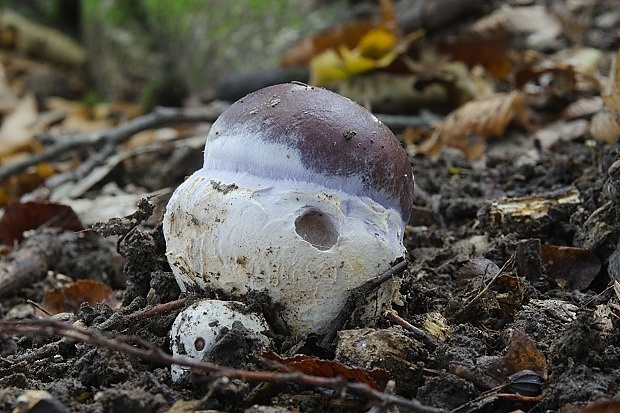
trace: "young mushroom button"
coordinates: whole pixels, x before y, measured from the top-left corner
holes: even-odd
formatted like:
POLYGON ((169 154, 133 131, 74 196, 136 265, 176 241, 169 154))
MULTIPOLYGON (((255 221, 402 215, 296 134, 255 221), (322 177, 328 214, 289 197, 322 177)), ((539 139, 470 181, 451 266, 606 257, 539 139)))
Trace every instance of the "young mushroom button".
MULTIPOLYGON (((182 290, 219 290, 233 296, 240 296, 250 291, 263 291, 281 305, 283 318, 292 334, 324 333, 347 299, 350 291, 388 269, 394 260, 404 256, 403 234, 412 206, 413 179, 411 167, 405 151, 389 129, 367 110, 350 100, 330 91, 297 83, 289 83, 268 87, 250 94, 235 103, 213 124, 206 141, 203 167, 188 178, 173 194, 168 204, 163 224, 168 260, 182 290)), ((370 320, 390 304, 398 286, 397 280, 386 282, 358 315, 364 320, 370 320)))

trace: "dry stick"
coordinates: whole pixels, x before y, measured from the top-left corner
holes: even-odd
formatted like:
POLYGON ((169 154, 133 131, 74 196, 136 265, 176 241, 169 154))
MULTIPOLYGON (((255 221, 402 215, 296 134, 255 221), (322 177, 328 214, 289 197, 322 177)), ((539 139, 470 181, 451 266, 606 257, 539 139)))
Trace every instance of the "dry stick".
POLYGON ((341 330, 355 309, 356 304, 359 302, 359 299, 365 297, 380 287, 385 282, 394 276, 407 268, 408 262, 406 259, 392 267, 378 277, 371 280, 358 287, 352 291, 340 312, 332 322, 328 331, 321 341, 319 345, 323 347, 328 348, 336 337, 338 331, 341 330))
POLYGON ((407 331, 411 333, 415 339, 422 341, 424 344, 432 349, 434 349, 438 346, 437 342, 433 337, 423 330, 413 325, 399 316, 397 312, 393 310, 387 310, 384 314, 387 319, 398 325, 402 327, 407 331))
POLYGON ((341 392, 346 392, 388 405, 395 405, 408 408, 415 412, 422 413, 446 413, 446 410, 425 406, 416 400, 411 400, 378 391, 362 383, 351 383, 340 377, 331 378, 327 377, 314 376, 302 373, 286 373, 266 371, 253 371, 223 367, 213 363, 182 358, 169 355, 153 344, 139 337, 118 335, 114 338, 107 337, 98 331, 85 328, 51 319, 39 319, 35 320, 0 320, 0 334, 13 334, 30 336, 53 335, 61 336, 66 339, 110 349, 128 355, 159 364, 168 365, 177 364, 210 374, 213 378, 226 377, 246 380, 263 381, 277 383, 294 383, 312 386, 329 388, 341 392))
POLYGON ((117 330, 121 330, 132 324, 134 324, 140 321, 160 314, 170 312, 168 311, 180 310, 186 306, 186 299, 179 299, 166 303, 157 305, 148 309, 136 311, 126 315, 117 312, 106 320, 98 325, 97 328, 104 331, 113 329, 117 330))
POLYGON ((51 160, 67 151, 80 147, 102 143, 112 145, 118 145, 137 133, 144 130, 171 124, 207 122, 213 122, 229 105, 222 102, 202 108, 179 108, 157 107, 151 113, 138 117, 111 129, 84 134, 78 134, 69 139, 63 139, 39 153, 35 154, 23 161, 0 168, 0 184, 12 176, 30 167, 42 162, 51 160))

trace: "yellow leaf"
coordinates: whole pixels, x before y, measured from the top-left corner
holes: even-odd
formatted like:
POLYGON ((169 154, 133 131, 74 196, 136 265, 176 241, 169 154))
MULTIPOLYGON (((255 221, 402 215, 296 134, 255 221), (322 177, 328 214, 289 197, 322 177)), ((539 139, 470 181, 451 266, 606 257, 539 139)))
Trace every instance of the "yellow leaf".
POLYGON ((388 29, 380 26, 371 30, 363 36, 358 45, 357 48, 362 56, 374 59, 379 60, 392 50, 396 44, 397 40, 396 36, 388 29))
POLYGON ((311 77, 310 82, 311 84, 320 85, 339 80, 346 79, 348 76, 344 69, 342 59, 335 50, 329 49, 312 58, 310 62, 310 69, 311 77))
POLYGON ((344 47, 340 49, 340 54, 342 58, 342 62, 345 73, 349 76, 366 72, 375 68, 376 66, 376 62, 374 59, 366 57, 360 54, 359 49, 350 50, 344 47))

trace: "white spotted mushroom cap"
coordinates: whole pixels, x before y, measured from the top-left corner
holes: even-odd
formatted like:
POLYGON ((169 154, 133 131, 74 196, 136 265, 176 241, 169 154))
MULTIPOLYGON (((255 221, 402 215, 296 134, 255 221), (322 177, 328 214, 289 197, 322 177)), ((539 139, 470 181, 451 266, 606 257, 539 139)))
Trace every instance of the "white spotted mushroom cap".
MULTIPOLYGON (((231 329, 234 322, 238 321, 266 347, 270 344, 269 339, 262 333, 268 330, 268 326, 262 315, 248 312, 244 304, 239 302, 214 300, 200 300, 190 305, 177 316, 172 326, 170 337, 173 356, 186 358, 195 361, 208 360, 210 353, 215 345, 218 336, 224 328, 231 329)), ((172 365, 171 370, 172 380, 177 381, 189 368, 178 365, 172 365)))
MULTIPOLYGON (((218 118, 210 130, 205 147, 204 165, 181 185, 171 197, 164 220, 168 260, 182 289, 213 289, 240 296, 250 290, 264 291, 283 306, 283 317, 293 334, 322 333, 342 307, 350 291, 388 269, 394 260, 406 255, 402 243, 404 228, 412 208, 413 180, 411 167, 405 151, 389 129, 368 111, 352 101, 328 90, 295 83, 267 87, 250 94, 236 102, 218 118)), ((370 303, 371 313, 376 314, 389 303, 397 285, 389 282, 370 303)))

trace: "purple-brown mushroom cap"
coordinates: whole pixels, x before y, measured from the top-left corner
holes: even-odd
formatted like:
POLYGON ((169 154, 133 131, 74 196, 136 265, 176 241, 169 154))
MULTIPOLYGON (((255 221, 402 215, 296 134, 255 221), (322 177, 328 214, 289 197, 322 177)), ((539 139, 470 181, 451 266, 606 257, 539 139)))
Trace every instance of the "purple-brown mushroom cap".
POLYGON ((411 210, 414 184, 412 170, 406 153, 389 128, 362 106, 329 90, 297 83, 287 83, 268 87, 249 94, 231 105, 212 126, 205 148, 205 169, 225 170, 233 172, 246 171, 260 178, 296 180, 322 183, 325 187, 369 198, 386 208, 391 208, 398 211, 404 224, 408 221, 411 210), (226 145, 227 141, 235 142, 234 146, 226 145))

